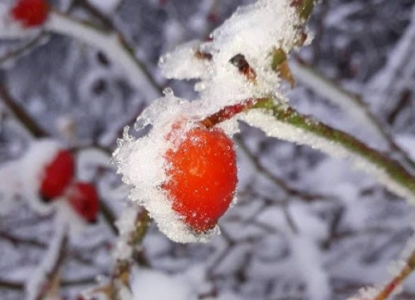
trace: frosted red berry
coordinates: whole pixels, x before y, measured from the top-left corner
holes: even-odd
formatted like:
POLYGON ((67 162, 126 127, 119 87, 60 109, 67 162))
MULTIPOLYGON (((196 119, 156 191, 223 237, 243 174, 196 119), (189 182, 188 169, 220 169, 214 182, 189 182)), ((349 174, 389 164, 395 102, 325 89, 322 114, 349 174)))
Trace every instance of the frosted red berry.
POLYGON ((162 186, 172 203, 172 209, 181 216, 186 224, 196 232, 204 232, 214 227, 219 219, 228 208, 234 196, 237 182, 237 176, 236 155, 232 141, 221 129, 215 128, 195 127, 187 132, 183 137, 177 137, 176 133, 168 136, 169 141, 175 138, 181 139, 177 143, 173 140, 174 148, 167 151, 165 156, 168 166, 166 171, 168 179, 162 186))
POLYGON ((50 200, 57 197, 61 196, 72 180, 74 176, 74 160, 72 155, 69 151, 65 150, 60 150, 48 165, 46 165, 42 173, 41 179, 40 192, 41 196, 46 200, 50 200))
POLYGON ((23 27, 29 28, 30 27, 34 27, 42 25, 48 17, 49 11, 49 6, 46 0, 17 0, 16 4, 15 4, 10 13, 13 18, 21 23, 23 27))
POLYGON ((76 182, 68 189, 67 196, 68 201, 71 206, 78 215, 86 221, 92 223, 96 222, 100 207, 98 194, 93 184, 89 183, 81 182, 76 182))

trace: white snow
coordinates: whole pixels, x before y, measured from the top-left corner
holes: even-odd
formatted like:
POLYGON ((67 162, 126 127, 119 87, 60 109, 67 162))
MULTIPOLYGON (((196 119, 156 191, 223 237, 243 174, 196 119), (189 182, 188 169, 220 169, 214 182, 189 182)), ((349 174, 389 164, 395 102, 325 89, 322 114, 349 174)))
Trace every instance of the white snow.
POLYGON ((53 269, 58 259, 61 252, 61 246, 66 233, 65 227, 61 222, 57 222, 54 233, 53 238, 46 253, 43 255, 42 260, 38 266, 30 272, 30 276, 26 283, 25 288, 26 296, 26 300, 32 300, 36 299, 44 284, 48 282, 49 278, 48 277, 50 273, 53 269))
POLYGON ((34 35, 39 33, 41 31, 37 28, 23 28, 21 24, 17 21, 12 18, 9 13, 12 6, 4 3, 0 3, 0 39, 15 39, 26 38, 34 35))
POLYGON ((294 7, 290 5, 291 1, 259 0, 257 3, 239 8, 232 17, 214 31, 211 35, 212 40, 200 44, 200 50, 204 53, 212 55, 212 60, 197 59, 193 56, 185 58, 184 55, 194 53, 199 42, 195 41, 178 47, 176 51, 167 54, 160 59, 160 66, 164 75, 169 78, 184 79, 194 78, 201 80, 195 87, 204 101, 217 110, 227 105, 231 105, 253 97, 263 97, 277 93, 280 86, 281 79, 272 69, 272 50, 280 48, 287 53, 296 48, 295 44, 299 32, 294 28, 301 23, 294 7), (238 54, 244 55, 248 63, 255 71, 257 79, 254 83, 250 81, 229 61, 238 54))
MULTIPOLYGON (((167 78, 188 79, 200 79, 195 88, 200 94, 200 99, 192 102, 175 98, 171 91, 167 91, 165 97, 157 100, 143 112, 137 121, 135 129, 139 131, 150 124, 151 129, 145 137, 136 139, 129 135, 127 127, 123 139, 119 143, 119 147, 113 155, 125 183, 131 185, 130 199, 144 205, 156 221, 161 231, 176 242, 205 241, 216 229, 205 235, 193 235, 171 208, 169 201, 160 186, 166 180, 164 154, 168 148, 173 146, 165 138, 171 130, 171 125, 181 120, 186 123, 183 133, 191 127, 193 123, 213 114, 228 105, 236 104, 251 98, 277 94, 281 79, 276 72, 272 70, 272 51, 277 48, 282 49, 287 53, 294 49, 299 38, 298 26, 302 23, 290 0, 259 0, 258 2, 238 9, 231 18, 213 32, 208 42, 193 41, 183 45, 160 59, 160 67, 167 78), (238 54, 243 54, 250 65, 255 70, 256 78, 251 81, 229 61, 238 54), (211 60, 198 57, 198 50, 201 54, 211 56, 211 60)), ((229 136, 239 131, 236 119, 221 123, 220 126, 229 136)))
POLYGON ((133 274, 131 284, 133 295, 133 300, 149 299, 154 300, 194 300, 198 299, 189 283, 182 277, 175 275, 169 275, 161 271, 142 269, 137 269, 133 274))
POLYGON ((114 33, 110 34, 106 33, 92 27, 86 26, 79 22, 59 14, 52 12, 50 15, 48 20, 45 24, 45 29, 52 32, 69 36, 98 49, 102 51, 113 61, 119 64, 128 78, 131 84, 144 93, 149 99, 153 99, 159 96, 159 91, 151 83, 144 73, 137 64, 137 62, 123 47, 117 34, 114 33))
POLYGON ((113 13, 118 6, 119 6, 121 1, 119 0, 88 0, 92 5, 102 12, 106 14, 108 14, 113 13))
POLYGON ((329 280, 327 272, 323 269, 322 265, 321 252, 316 241, 308 236, 301 233, 300 235, 292 235, 289 240, 299 275, 300 273, 306 285, 306 291, 310 300, 320 300, 329 299, 331 295, 329 280))
POLYGON ((369 161, 335 143, 318 136, 314 134, 293 126, 289 124, 278 121, 271 115, 267 112, 262 110, 251 110, 248 112, 240 115, 240 119, 252 126, 262 129, 268 136, 273 137, 303 145, 307 145, 315 149, 317 149, 333 157, 338 158, 346 159, 352 162, 354 167, 358 170, 369 174, 392 192, 409 201, 415 204, 415 196, 410 190, 399 184, 383 170, 369 161))
POLYGON ((132 204, 125 208, 120 216, 116 222, 116 225, 119 231, 119 236, 116 243, 115 248, 113 252, 113 257, 114 261, 121 260, 127 260, 131 259, 133 253, 133 249, 130 243, 130 238, 135 229, 136 219, 140 209, 138 205, 132 204))
POLYGON ((50 212, 52 208, 51 204, 44 203, 39 197, 39 190, 44 169, 54 158, 58 152, 62 147, 59 143, 53 140, 44 139, 32 142, 24 156, 17 160, 0 166, 0 194, 4 194, 6 197, 1 201, 5 201, 10 204, 17 196, 21 196, 35 211, 41 214, 46 214, 50 212))
POLYGON ((356 122, 360 123, 362 129, 373 135, 388 146, 389 142, 385 140, 383 133, 379 131, 379 129, 374 123, 367 108, 357 99, 358 95, 353 95, 340 87, 338 83, 330 81, 320 75, 311 68, 303 65, 294 60, 290 61, 290 67, 295 77, 295 78, 321 96, 338 106, 352 118, 356 122))

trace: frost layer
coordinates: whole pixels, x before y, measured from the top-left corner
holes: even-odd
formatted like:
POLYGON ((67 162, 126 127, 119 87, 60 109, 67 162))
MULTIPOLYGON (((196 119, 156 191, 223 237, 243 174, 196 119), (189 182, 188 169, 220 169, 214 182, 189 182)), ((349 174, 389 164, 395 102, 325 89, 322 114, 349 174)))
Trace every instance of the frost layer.
POLYGON ((303 22, 289 0, 259 0, 257 3, 240 8, 221 26, 212 33, 210 41, 204 42, 193 41, 179 47, 174 51, 162 57, 159 64, 163 73, 167 78, 184 79, 201 79, 195 88, 201 94, 201 98, 217 110, 227 105, 231 105, 252 97, 259 98, 277 94, 280 87, 281 78, 272 68, 273 50, 280 49, 287 53, 294 49, 302 38, 300 28, 303 22), (250 80, 239 71, 237 67, 229 61, 238 54, 243 55, 256 74, 256 80, 250 80))

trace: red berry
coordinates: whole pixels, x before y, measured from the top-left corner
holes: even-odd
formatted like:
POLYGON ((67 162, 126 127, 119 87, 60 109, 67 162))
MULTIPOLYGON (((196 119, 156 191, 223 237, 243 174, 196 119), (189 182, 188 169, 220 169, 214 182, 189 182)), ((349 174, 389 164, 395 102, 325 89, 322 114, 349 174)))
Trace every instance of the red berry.
POLYGON ((16 20, 20 21, 24 27, 34 27, 42 25, 46 20, 48 16, 49 12, 49 6, 46 0, 17 0, 16 5, 12 8, 11 13, 12 17, 16 20))
POLYGON ((94 223, 96 221, 100 206, 98 194, 93 184, 81 182, 77 182, 72 185, 69 189, 67 195, 68 200, 70 204, 76 213, 81 217, 88 222, 94 223))
POLYGON ((71 181, 74 175, 74 160, 72 155, 69 151, 65 150, 60 150, 57 154, 53 160, 45 167, 43 174, 40 190, 41 195, 47 200, 50 200, 59 196, 62 195, 65 190, 71 181))
MULTIPOLYGON (((232 141, 221 129, 215 128, 195 127, 187 132, 178 142, 172 141, 177 147, 166 152, 165 158, 169 165, 166 171, 168 178, 163 187, 172 203, 172 208, 182 217, 184 222, 196 232, 204 232, 214 227, 219 219, 229 207, 235 192, 237 181, 236 155, 234 150, 232 141)), ((167 138, 171 140, 174 134, 170 134, 167 138)), ((173 131, 177 130, 173 125, 173 131)))

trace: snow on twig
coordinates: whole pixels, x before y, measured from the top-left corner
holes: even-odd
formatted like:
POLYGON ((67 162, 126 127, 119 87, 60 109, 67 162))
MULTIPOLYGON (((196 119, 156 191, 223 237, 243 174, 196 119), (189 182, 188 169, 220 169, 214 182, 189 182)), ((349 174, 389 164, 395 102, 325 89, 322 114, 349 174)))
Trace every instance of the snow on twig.
POLYGON ((149 99, 154 99, 160 95, 160 89, 148 75, 141 64, 128 47, 120 34, 116 32, 105 32, 88 24, 80 22, 62 14, 53 11, 45 25, 45 29, 52 32, 62 34, 74 38, 100 50, 108 56, 111 60, 115 61, 122 67, 130 82, 134 86, 145 93, 149 99))
POLYGON ((57 222, 53 238, 46 253, 44 255, 41 262, 31 274, 25 285, 26 295, 26 300, 41 300, 46 295, 53 280, 56 280, 61 266, 66 255, 67 239, 67 232, 65 224, 60 222, 56 219, 57 222))
POLYGON ((409 157, 407 153, 396 144, 388 131, 384 129, 383 125, 369 110, 366 104, 360 99, 358 95, 354 95, 342 88, 333 81, 329 80, 312 68, 304 63, 294 60, 290 61, 290 67, 296 78, 305 85, 310 88, 315 92, 329 100, 329 101, 343 109, 348 115, 361 124, 363 129, 376 136, 392 150, 398 154, 401 161, 413 169, 415 168, 415 164, 409 157))
POLYGON ((240 120, 244 121, 251 125, 263 130, 267 135, 303 145, 307 145, 320 150, 331 156, 349 160, 353 162, 356 169, 369 173, 371 175, 392 192, 406 199, 413 204, 415 203, 415 178, 410 174, 398 163, 369 147, 355 138, 343 132, 330 127, 300 114, 285 104, 276 104, 270 99, 257 105, 265 110, 254 109, 245 114, 241 115, 240 120))

